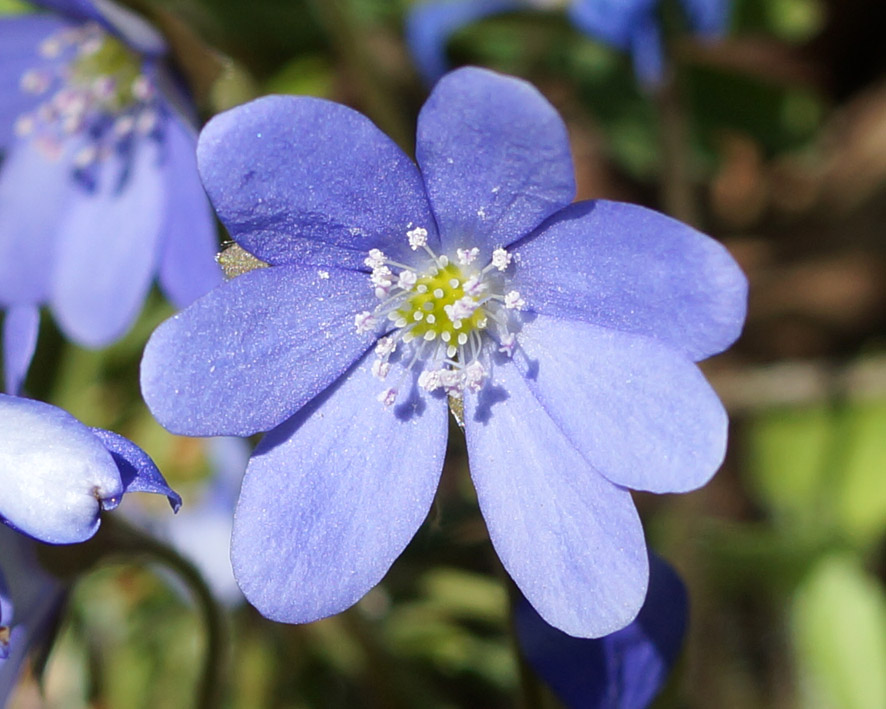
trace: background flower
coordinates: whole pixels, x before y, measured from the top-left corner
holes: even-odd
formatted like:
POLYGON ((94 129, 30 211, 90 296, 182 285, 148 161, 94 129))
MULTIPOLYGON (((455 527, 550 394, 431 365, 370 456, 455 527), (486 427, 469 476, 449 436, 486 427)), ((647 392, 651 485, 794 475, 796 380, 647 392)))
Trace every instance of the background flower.
POLYGON ((553 690, 557 697, 570 709, 644 709, 655 699, 667 680, 682 647, 688 621, 688 600, 685 587, 676 572, 664 561, 654 554, 650 554, 650 572, 647 596, 637 617, 625 628, 598 639, 583 639, 571 637, 547 624, 524 598, 519 599, 515 609, 515 626, 521 652, 533 668, 553 690))
MULTIPOLYGON (((429 85, 441 77, 449 67, 446 57, 446 46, 449 39, 458 29, 482 18, 505 12, 530 8, 547 9, 565 7, 569 17, 576 27, 594 39, 632 54, 636 73, 641 82, 654 84, 661 81, 664 71, 661 35, 657 15, 659 0, 504 0, 434 0, 416 4, 407 19, 406 38, 421 75, 429 85)), ((681 0, 692 32, 712 38, 722 33, 727 25, 730 0, 681 0)))
POLYGON ((61 409, 41 402, 0 394, 0 486, 4 491, 0 501, 0 520, 20 531, 42 541, 55 544, 80 542, 91 537, 100 526, 100 511, 115 509, 126 492, 149 492, 166 495, 176 512, 181 503, 179 496, 169 488, 156 466, 142 450, 123 437, 109 431, 87 427, 61 409))
POLYGON ((142 390, 149 407, 164 427, 189 435, 250 434, 271 429, 250 460, 237 509, 232 552, 237 579, 250 601, 272 619, 304 623, 348 608, 379 581, 427 515, 441 470, 447 435, 446 392, 462 398, 471 471, 493 544, 518 586, 547 622, 574 635, 599 636, 624 626, 635 616, 646 594, 647 561, 642 530, 627 487, 662 492, 686 491, 705 483, 723 460, 726 414, 693 362, 726 348, 740 332, 746 300, 746 280, 724 248, 685 225, 640 207, 600 201, 570 205, 574 191, 568 137, 557 113, 530 84, 470 67, 440 81, 418 118, 417 167, 364 117, 342 106, 309 98, 269 97, 214 118, 201 135, 198 152, 202 178, 221 218, 240 245, 270 265, 221 285, 157 329, 142 361, 142 390), (469 337, 441 345, 459 326, 443 326, 444 318, 470 320, 469 337), (453 316, 456 303, 475 314, 453 316))
MULTIPOLYGON (((109 2, 58 0, 39 4, 52 12, 0 18, 0 151, 5 152, 0 178, 0 306, 15 309, 14 321, 36 321, 36 306, 48 303, 66 336, 88 347, 103 347, 121 336, 133 323, 155 274, 166 295, 180 308, 221 280, 214 262, 216 239, 213 219, 196 171, 194 156, 195 137, 189 101, 165 65, 166 47, 161 37, 140 18, 109 2)), ((22 371, 23 350, 5 352, 5 360, 14 362, 13 373, 22 371)))

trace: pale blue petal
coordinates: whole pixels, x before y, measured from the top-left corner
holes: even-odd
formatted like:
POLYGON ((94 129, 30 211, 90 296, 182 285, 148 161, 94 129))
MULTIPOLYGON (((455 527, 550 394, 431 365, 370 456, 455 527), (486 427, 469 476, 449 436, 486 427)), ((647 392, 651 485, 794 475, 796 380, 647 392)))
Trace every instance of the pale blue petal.
POLYGON ((360 312, 373 309, 378 302, 367 285, 365 274, 339 269, 288 265, 254 270, 223 284, 159 327, 147 343, 141 369, 142 393, 151 411, 165 428, 184 435, 249 435, 274 428, 329 385, 373 344, 369 337, 355 335, 354 318, 360 312))
POLYGON ((10 394, 16 395, 20 393, 22 388, 35 351, 39 332, 40 312, 35 305, 10 306, 6 312, 3 325, 3 364, 5 391, 10 394))
POLYGON ((48 297, 53 267, 56 259, 57 233, 60 221, 68 214, 72 204, 79 195, 81 187, 72 179, 71 160, 79 147, 78 143, 69 140, 64 146, 61 157, 54 159, 49 157, 39 147, 37 141, 17 140, 9 151, 0 170, 0 253, 4 254, 0 262, 0 302, 3 306, 40 303, 48 297))
POLYGON ((299 262, 360 268, 370 248, 379 248, 396 260, 412 259, 406 234, 413 227, 426 228, 432 248, 437 244, 436 230, 418 170, 405 154, 366 117, 342 105, 312 97, 272 96, 262 98, 214 117, 201 132, 198 145, 198 163, 203 183, 220 217, 232 235, 247 251, 272 264, 299 262))
MULTIPOLYGON (((444 458, 448 415, 444 400, 417 396, 414 382, 412 392, 401 392, 400 402, 387 410, 376 398, 386 385, 370 374, 371 353, 332 388, 284 424, 267 435, 259 445, 247 470, 235 518, 232 553, 235 575, 248 600, 266 617, 283 622, 309 622, 340 612, 356 602, 385 575, 427 515, 435 493, 444 458)), ((394 366, 388 379, 399 380, 402 373, 394 366)))
MULTIPOLYGON (((181 497, 171 489, 151 458, 138 446, 119 434, 103 429, 92 427, 92 432, 101 441, 113 458, 118 468, 125 493, 138 492, 160 494, 167 497, 174 512, 178 512, 182 502, 181 497)), ((104 510, 113 509, 119 500, 103 501, 104 510)))
POLYGON ((505 246, 526 235, 547 217, 571 202, 575 194, 574 171, 566 128, 556 111, 535 88, 525 81, 470 66, 450 73, 439 82, 419 115, 416 152, 445 250, 449 253, 457 247, 478 247, 487 254, 499 246, 505 246))
POLYGON ((59 228, 57 261, 55 265, 50 305, 62 329, 69 338, 88 347, 103 347, 116 340, 126 332, 139 313, 155 272, 162 226, 165 220, 163 175, 159 163, 158 146, 154 140, 141 138, 130 156, 115 154, 102 164, 94 191, 82 189, 77 199, 72 200, 59 228))
POLYGON ((52 63, 39 55, 38 50, 39 43, 48 36, 66 27, 69 23, 61 19, 47 15, 25 15, 0 18, 0 151, 7 147, 13 137, 14 125, 19 116, 31 110, 48 97, 44 95, 36 95, 20 90, 21 76, 27 71, 34 69, 44 69, 52 63))
POLYGON ((488 16, 524 7, 523 3, 518 0, 441 0, 415 4, 409 12, 406 22, 405 33, 406 41, 423 79, 430 85, 437 81, 449 68, 446 53, 446 46, 449 39, 457 30, 464 26, 488 16))
POLYGON ((492 367, 490 382, 478 395, 465 398, 465 425, 470 466, 481 508, 493 544, 506 570, 532 605, 549 624, 571 635, 596 638, 624 627, 637 615, 646 593, 648 565, 642 528, 629 492, 605 480, 570 443, 539 404, 515 366, 510 362, 492 367))
POLYGON ((698 368, 682 354, 653 339, 574 321, 563 321, 541 316, 525 326, 520 341, 523 354, 515 358, 515 363, 526 374, 528 385, 540 404, 562 432, 596 469, 616 485, 655 492, 686 492, 706 484, 722 463, 725 454, 728 420, 724 408, 698 368))
POLYGON ((515 627, 521 650, 528 663, 545 681, 564 705, 576 709, 645 709, 663 687, 682 646, 687 624, 688 602, 686 590, 676 572, 665 562, 651 553, 649 587, 645 602, 637 618, 625 628, 599 639, 582 639, 569 636, 547 624, 522 597, 515 608, 515 627))
POLYGON ((49 543, 70 543, 83 541, 93 535, 99 526, 99 513, 102 501, 115 499, 124 493, 118 469, 111 455, 87 427, 62 410, 44 403, 0 394, 0 487, 4 492, 0 500, 0 516, 22 532, 49 543))
POLYGON ((744 321, 747 299, 747 280, 724 246, 686 225, 641 206, 601 201, 576 203, 547 222, 537 233, 515 247, 514 284, 532 311, 655 337, 697 361, 726 349, 738 336, 744 321))
POLYGON ((214 259, 219 249, 215 218, 197 172, 196 155, 196 133, 177 116, 173 116, 165 123, 163 174, 166 186, 166 222, 161 231, 163 240, 159 271, 160 286, 178 308, 183 308, 223 281, 222 271, 214 259))

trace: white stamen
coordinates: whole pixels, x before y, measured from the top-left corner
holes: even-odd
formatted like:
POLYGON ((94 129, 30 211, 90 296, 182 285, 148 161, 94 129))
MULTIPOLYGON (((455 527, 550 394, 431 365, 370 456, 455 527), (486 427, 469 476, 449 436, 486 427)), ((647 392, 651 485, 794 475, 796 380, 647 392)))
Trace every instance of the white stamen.
POLYGON ((476 297, 486 290, 486 286, 482 281, 481 277, 476 275, 471 277, 464 283, 463 290, 466 295, 476 297))
POLYGON ((382 392, 378 395, 377 400, 383 404, 386 408, 389 407, 395 403, 397 395, 397 390, 393 388, 388 388, 382 392))
POLYGON ((478 360, 474 360, 464 368, 464 386, 470 391, 475 393, 481 389, 486 377, 486 370, 478 360))
POLYGON ((510 264, 513 257, 503 248, 498 248, 493 251, 491 263, 494 267, 500 271, 505 271, 510 264))
POLYGON ((362 334, 373 330, 377 324, 377 319, 368 311, 363 311, 355 316, 355 327, 358 334, 362 334))
POLYGON ((383 380, 387 377, 391 367, 390 363, 382 360, 376 360, 372 363, 371 370, 372 374, 378 379, 383 380))
POLYGON ((383 252, 378 249, 371 249, 367 258, 364 259, 364 264, 368 267, 374 270, 385 265, 386 258, 383 252))
POLYGON ((375 352, 379 357, 387 357, 396 350, 396 342, 394 338, 386 336, 379 339, 376 345, 375 352))
POLYGON ((20 81, 20 88, 27 93, 36 94, 44 93, 48 88, 51 82, 51 78, 46 72, 37 70, 29 70, 22 75, 20 81))
POLYGON ((525 302, 520 295, 518 291, 512 290, 505 295, 504 300, 505 307, 508 309, 521 309, 525 306, 525 302))
POLYGON ((417 276, 415 272, 410 270, 404 270, 399 275, 397 285, 400 288, 407 291, 412 289, 417 280, 417 276))
POLYGON ((479 248, 474 247, 470 249, 457 249, 456 252, 459 264, 464 266, 471 265, 477 257, 479 253, 479 248))
POLYGON ((410 246, 414 251, 426 245, 428 233, 427 230, 421 227, 417 227, 407 232, 407 236, 410 246))
POLYGON ((499 345, 498 351, 505 354, 509 358, 513 357, 513 354, 516 347, 516 337, 513 333, 509 333, 501 338, 500 347, 499 345))

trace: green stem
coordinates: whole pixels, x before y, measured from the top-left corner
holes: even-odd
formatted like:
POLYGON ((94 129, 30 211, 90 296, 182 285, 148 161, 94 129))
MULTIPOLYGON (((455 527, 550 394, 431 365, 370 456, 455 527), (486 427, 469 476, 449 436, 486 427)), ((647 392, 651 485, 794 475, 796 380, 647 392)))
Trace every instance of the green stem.
POLYGON ((105 515, 98 533, 93 538, 82 544, 70 546, 41 546, 40 559, 50 571, 59 576, 75 575, 86 571, 93 566, 119 555, 129 562, 138 557, 164 565, 176 574, 190 590, 202 615, 206 630, 206 646, 196 706, 202 709, 212 709, 221 705, 222 672, 225 662, 224 621, 222 612, 204 579, 194 565, 171 548, 124 521, 119 515, 105 515))
POLYGON ((654 90, 654 99, 658 110, 662 157, 661 198, 665 211, 672 216, 693 226, 699 226, 699 215, 695 196, 691 171, 688 129, 677 85, 673 79, 666 79, 663 84, 654 90))

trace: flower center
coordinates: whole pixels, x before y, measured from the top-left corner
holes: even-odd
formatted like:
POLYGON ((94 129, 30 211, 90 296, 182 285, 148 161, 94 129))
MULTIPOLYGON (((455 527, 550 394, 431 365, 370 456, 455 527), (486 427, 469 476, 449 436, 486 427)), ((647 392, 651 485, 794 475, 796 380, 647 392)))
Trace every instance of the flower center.
POLYGON ((62 155, 66 139, 76 137, 82 145, 73 156, 73 167, 76 177, 86 177, 90 168, 113 154, 128 151, 138 136, 162 137, 162 110, 159 104, 153 79, 143 72, 140 57, 96 23, 87 23, 82 26, 67 28, 44 39, 37 47, 38 54, 44 61, 42 65, 28 70, 20 78, 21 91, 47 97, 34 111, 19 116, 14 127, 20 138, 31 137, 46 158, 57 159, 62 155))
MULTIPOLYGON (((465 391, 478 392, 488 376, 488 342, 496 345, 499 351, 511 357, 516 346, 516 329, 519 324, 518 312, 526 305, 516 290, 506 291, 507 272, 513 259, 504 248, 495 249, 486 265, 482 267, 478 264, 479 248, 457 249, 454 260, 446 255, 436 255, 427 244, 427 231, 419 226, 407 233, 411 249, 425 251, 429 257, 425 268, 415 268, 389 260, 381 250, 372 249, 364 262, 372 270, 369 281, 380 303, 373 312, 363 311, 355 316, 355 326, 358 333, 389 331, 378 340, 373 372, 379 379, 386 379, 391 367, 391 358, 395 352, 405 366, 404 376, 416 367, 421 369, 417 385, 429 392, 441 390, 453 398, 461 398, 465 391)), ((389 406, 397 400, 398 384, 380 393, 379 400, 389 406)))

